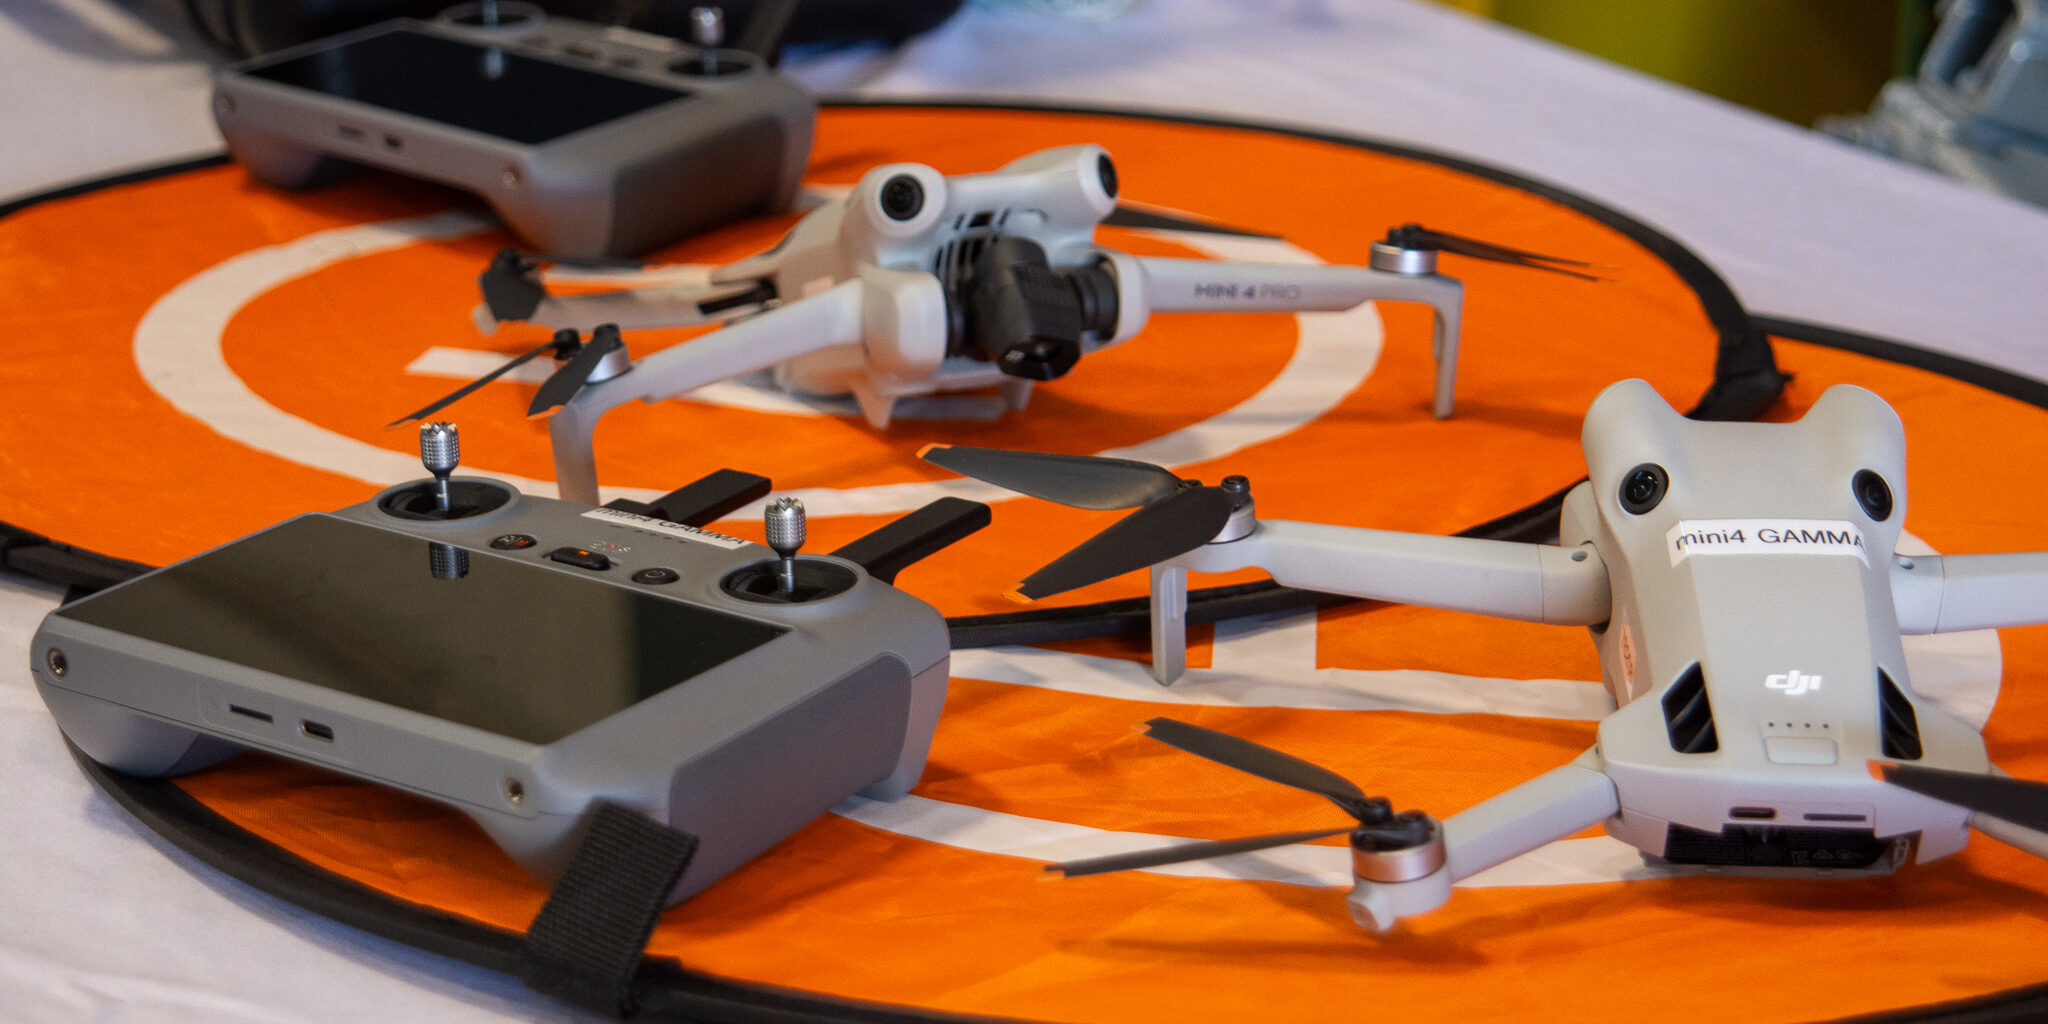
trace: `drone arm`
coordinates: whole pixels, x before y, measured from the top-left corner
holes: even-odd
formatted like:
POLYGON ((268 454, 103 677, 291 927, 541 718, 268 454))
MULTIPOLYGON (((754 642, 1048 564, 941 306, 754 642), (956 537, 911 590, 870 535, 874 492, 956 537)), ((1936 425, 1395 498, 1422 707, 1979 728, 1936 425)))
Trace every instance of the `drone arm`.
POLYGON ((1611 595, 1604 562, 1594 549, 1418 534, 1285 521, 1262 521, 1255 532, 1237 541, 1207 545, 1174 560, 1194 571, 1219 572, 1254 566, 1264 568, 1281 584, 1313 590, 1552 624, 1594 625, 1608 620, 1611 595))
POLYGON ((1155 312, 1282 312, 1347 310, 1374 298, 1431 302, 1448 297, 1454 306, 1463 290, 1457 281, 1435 275, 1405 275, 1349 265, 1229 261, 1160 257, 1135 257, 1132 261, 1146 276, 1151 309, 1155 312))
POLYGON ((1562 839, 1615 815, 1619 810, 1617 791, 1591 750, 1571 764, 1559 767, 1449 817, 1442 824, 1445 847, 1444 867, 1427 876, 1403 882, 1378 882, 1357 878, 1348 901, 1354 920, 1363 927, 1384 932, 1401 918, 1433 909, 1447 899, 1452 884, 1551 842, 1562 839))
POLYGON ((2048 552, 1922 556, 1894 559, 1891 577, 1901 632, 1907 634, 1939 633, 2033 624, 2048 622, 2048 552))
POLYGON ((2043 859, 2048 859, 2048 834, 1981 813, 1972 813, 1969 820, 1971 827, 1992 838, 2043 859))
POLYGON ((668 398, 712 383, 759 370, 823 348, 861 342, 863 283, 854 280, 657 352, 636 362, 630 371, 603 382, 588 385, 549 419, 558 490, 562 499, 592 505, 599 504, 592 437, 597 420, 609 410, 632 400, 653 401, 668 398))
POLYGON ((1241 262, 1158 257, 1136 257, 1131 260, 1144 275, 1151 312, 1287 312, 1347 310, 1370 300, 1407 301, 1429 305, 1433 311, 1433 354, 1438 364, 1432 413, 1440 419, 1452 415, 1463 290, 1461 282, 1438 274, 1404 274, 1346 265, 1241 262))

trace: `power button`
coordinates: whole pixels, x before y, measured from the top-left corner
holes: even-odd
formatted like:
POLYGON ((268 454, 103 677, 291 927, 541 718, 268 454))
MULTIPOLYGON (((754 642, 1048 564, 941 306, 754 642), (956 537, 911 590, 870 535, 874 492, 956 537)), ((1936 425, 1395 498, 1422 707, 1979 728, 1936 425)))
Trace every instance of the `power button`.
POLYGON ((609 569, 612 563, 608 556, 588 549, 573 547, 563 547, 552 550, 546 557, 551 560, 589 570, 600 571, 609 569))

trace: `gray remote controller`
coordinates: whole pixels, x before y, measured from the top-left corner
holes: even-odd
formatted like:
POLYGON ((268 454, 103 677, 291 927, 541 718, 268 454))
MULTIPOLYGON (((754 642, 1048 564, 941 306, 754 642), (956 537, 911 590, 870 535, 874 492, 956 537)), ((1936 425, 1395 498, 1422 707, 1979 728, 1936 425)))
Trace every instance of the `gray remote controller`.
POLYGON ((234 157, 262 182, 285 188, 310 188, 364 164, 456 187, 484 198, 512 230, 540 249, 570 257, 631 256, 748 214, 779 211, 794 201, 809 154, 816 100, 750 53, 544 15, 529 5, 505 3, 490 25, 459 8, 432 22, 398 19, 230 66, 216 78, 213 113, 234 157))
POLYGON ((550 882, 565 868, 598 801, 622 804, 699 838, 698 852, 669 898, 690 896, 854 793, 895 799, 919 779, 947 688, 948 634, 937 611, 843 558, 786 552, 649 516, 522 495, 499 482, 454 476, 430 462, 437 479, 400 486, 333 514, 308 514, 66 605, 47 615, 32 643, 36 686, 65 734, 92 759, 124 773, 157 777, 200 769, 245 748, 264 750, 426 796, 461 810, 527 871, 550 882))

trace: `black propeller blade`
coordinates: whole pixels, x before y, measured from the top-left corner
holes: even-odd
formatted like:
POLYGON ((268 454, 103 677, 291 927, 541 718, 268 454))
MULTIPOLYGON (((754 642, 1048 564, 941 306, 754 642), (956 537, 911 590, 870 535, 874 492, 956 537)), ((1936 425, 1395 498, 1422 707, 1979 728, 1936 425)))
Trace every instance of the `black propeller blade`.
POLYGON ((528 410, 528 418, 538 418, 550 415, 571 400, 597 370, 606 356, 624 347, 618 327, 612 324, 602 324, 593 330, 590 338, 576 353, 542 384, 528 410))
POLYGON ((1011 594, 1024 600, 1037 600, 1151 566, 1199 547, 1216 537, 1230 520, 1236 498, 1222 488, 1198 486, 1184 488, 1170 497, 1142 507, 1025 578, 1011 594))
POLYGON ((1601 281, 1599 276, 1564 268, 1569 267, 1594 267, 1591 263, 1513 248, 1468 237, 1433 230, 1416 223, 1408 223, 1390 230, 1384 242, 1404 249, 1435 250, 1485 260, 1552 272, 1587 281, 1601 281))
POLYGON ((499 321, 523 321, 529 318, 549 295, 537 277, 537 262, 523 256, 516 250, 507 247, 498 252, 477 281, 486 306, 493 318, 499 321))
POLYGON ((1162 716, 1145 722, 1142 729, 1145 735, 1192 754, 1257 777, 1323 796, 1355 817, 1355 825, 1225 840, 1193 842, 1151 850, 1103 856, 1047 866, 1046 873, 1072 877, 1171 864, 1250 852, 1349 833, 1368 849, 1406 849, 1428 841, 1435 827, 1427 816, 1413 811, 1394 814, 1387 800, 1368 796, 1352 782, 1331 771, 1262 744, 1162 716))
POLYGON ((1920 794, 2037 831, 2048 832, 2048 784, 1995 775, 1889 763, 1875 763, 1876 771, 1882 780, 1920 794))
POLYGON ((918 453, 922 459, 952 471, 1034 497, 1076 507, 1100 510, 1134 508, 1179 492, 1182 480, 1162 467, 1138 461, 1098 457, 933 444, 918 453))
POLYGON ((1369 797, 1352 782, 1331 771, 1275 749, 1243 738, 1161 716, 1144 723, 1143 734, 1176 748, 1257 777, 1326 797, 1357 819, 1362 826, 1380 824, 1390 817, 1391 809, 1385 800, 1369 797))
POLYGON ((1348 833, 1356 829, 1356 824, 1325 829, 1265 835, 1239 839, 1195 842, 1123 854, 1117 854, 1047 865, 1044 870, 1048 874, 1070 878, 1214 858, 1250 852, 1348 833))
POLYGON ((497 253, 478 281, 484 301, 493 318, 500 321, 523 321, 529 319, 548 294, 538 277, 538 266, 543 263, 591 269, 635 270, 647 267, 647 262, 632 259, 605 257, 576 257, 546 253, 527 253, 505 247, 497 253))
POLYGON ((582 344, 573 330, 557 331, 552 340, 514 358, 485 375, 426 406, 386 425, 386 430, 410 421, 424 419, 494 380, 544 353, 553 352, 556 359, 566 359, 579 350, 582 344))
POLYGON ((1160 563, 1210 542, 1222 531, 1248 492, 1183 480, 1165 468, 1132 460, 933 444, 919 454, 925 460, 971 477, 1032 496, 1077 507, 1102 510, 1138 507, 1136 511, 1026 578, 1011 594, 1023 600, 1036 600, 1160 563))

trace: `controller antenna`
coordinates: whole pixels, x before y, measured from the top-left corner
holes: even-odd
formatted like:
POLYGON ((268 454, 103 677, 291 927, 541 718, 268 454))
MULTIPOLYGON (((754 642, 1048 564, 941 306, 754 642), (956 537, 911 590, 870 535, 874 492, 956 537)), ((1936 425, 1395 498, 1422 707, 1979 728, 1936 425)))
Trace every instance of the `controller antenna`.
POLYGON ((781 559, 778 575, 784 592, 793 593, 795 589, 795 557, 806 538, 806 512, 800 499, 785 496, 767 505, 765 511, 767 543, 781 559))
POLYGON ((449 477, 459 464, 460 458, 459 432, 453 422, 423 422, 420 427, 419 438, 420 456, 424 466, 435 478, 435 499, 438 512, 447 513, 452 508, 449 477))
POLYGON ((697 6, 690 9, 689 17, 693 42, 701 49, 700 60, 703 74, 716 76, 720 70, 716 50, 725 40, 725 19, 723 9, 713 6, 697 6))

